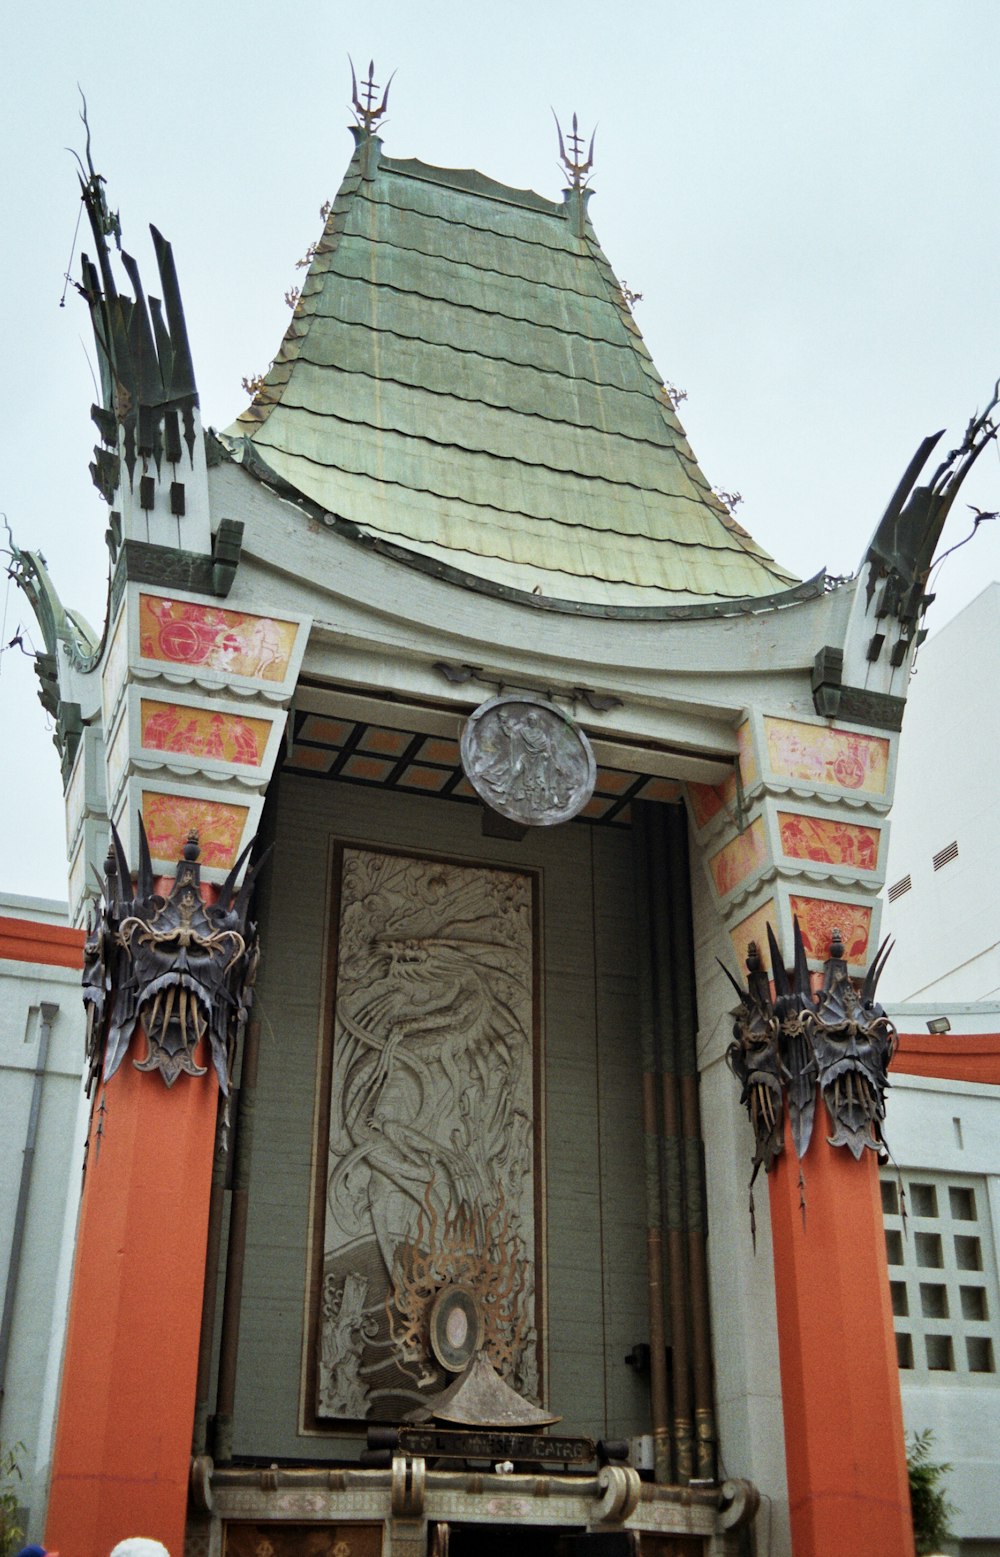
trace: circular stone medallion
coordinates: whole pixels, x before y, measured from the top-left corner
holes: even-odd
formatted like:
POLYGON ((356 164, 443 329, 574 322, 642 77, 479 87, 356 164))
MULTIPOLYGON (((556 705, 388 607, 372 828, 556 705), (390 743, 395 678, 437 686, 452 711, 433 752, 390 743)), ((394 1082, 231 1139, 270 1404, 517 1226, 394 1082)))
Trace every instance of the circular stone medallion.
POLYGON ((464 1370, 481 1345, 483 1336, 483 1321, 478 1299, 468 1288, 455 1284, 442 1287, 435 1299, 429 1316, 429 1334, 431 1349, 438 1362, 449 1372, 458 1373, 464 1370))
POLYGON ((548 826, 566 821, 578 814, 591 798, 596 780, 596 762, 588 739, 565 711, 529 693, 502 695, 481 705, 468 720, 461 739, 462 768, 480 798, 501 815, 521 825, 548 826))

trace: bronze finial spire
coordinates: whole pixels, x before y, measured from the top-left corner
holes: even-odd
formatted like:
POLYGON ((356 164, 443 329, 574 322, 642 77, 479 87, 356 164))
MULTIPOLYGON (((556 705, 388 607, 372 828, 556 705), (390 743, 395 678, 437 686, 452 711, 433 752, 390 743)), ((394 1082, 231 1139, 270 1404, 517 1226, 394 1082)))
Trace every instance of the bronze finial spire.
POLYGON ((360 95, 353 61, 349 56, 352 74, 352 105, 357 125, 367 135, 371 135, 376 124, 386 112, 389 92, 395 71, 391 75, 385 87, 381 101, 377 107, 373 106, 381 88, 374 81, 374 63, 370 60, 367 80, 362 82, 360 95))
POLYGON ((596 134, 596 127, 591 136, 586 159, 582 159, 583 139, 579 134, 577 113, 573 114, 571 131, 568 137, 570 148, 570 155, 567 151, 560 124, 553 110, 558 136, 561 161, 570 174, 572 189, 581 190, 587 186, 593 165, 593 153, 596 134))

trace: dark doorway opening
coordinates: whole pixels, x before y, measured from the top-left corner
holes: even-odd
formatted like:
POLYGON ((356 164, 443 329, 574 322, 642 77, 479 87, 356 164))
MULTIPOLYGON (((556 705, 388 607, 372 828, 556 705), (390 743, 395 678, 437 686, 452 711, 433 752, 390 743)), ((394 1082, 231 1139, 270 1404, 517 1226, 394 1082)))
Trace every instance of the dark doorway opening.
POLYGON ((582 1533, 557 1527, 471 1523, 462 1525, 451 1524, 449 1532, 448 1557, 574 1557, 574 1540, 582 1533))

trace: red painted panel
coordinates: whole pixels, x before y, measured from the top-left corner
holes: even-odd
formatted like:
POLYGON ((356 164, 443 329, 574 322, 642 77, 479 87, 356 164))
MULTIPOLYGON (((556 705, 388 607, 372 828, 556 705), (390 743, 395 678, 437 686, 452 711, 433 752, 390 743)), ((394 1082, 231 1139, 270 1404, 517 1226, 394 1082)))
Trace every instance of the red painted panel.
POLYGON ((12 960, 82 969, 84 932, 70 927, 4 916, 0 916, 0 958, 12 960))
POLYGON ((898 1051, 891 1066, 894 1072, 985 1084, 1000 1085, 1000 1034, 952 1035, 900 1034, 898 1051))

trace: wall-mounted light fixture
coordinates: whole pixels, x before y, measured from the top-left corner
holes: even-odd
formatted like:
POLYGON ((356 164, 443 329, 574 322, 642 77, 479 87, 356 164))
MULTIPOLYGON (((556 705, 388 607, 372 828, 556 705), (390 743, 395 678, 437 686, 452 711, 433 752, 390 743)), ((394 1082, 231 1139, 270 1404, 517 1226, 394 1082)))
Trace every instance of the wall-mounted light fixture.
POLYGON ((928 1032, 935 1035, 941 1035, 951 1032, 951 1026, 950 1021, 945 1015, 928 1021, 926 1024, 928 1032))

